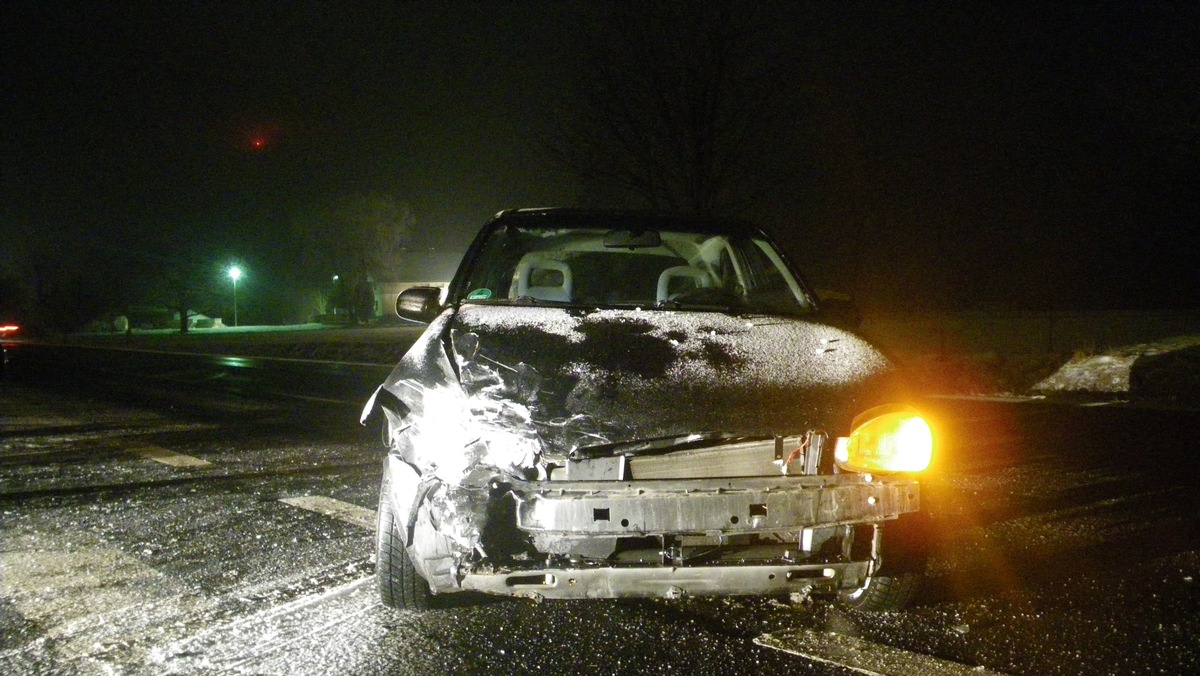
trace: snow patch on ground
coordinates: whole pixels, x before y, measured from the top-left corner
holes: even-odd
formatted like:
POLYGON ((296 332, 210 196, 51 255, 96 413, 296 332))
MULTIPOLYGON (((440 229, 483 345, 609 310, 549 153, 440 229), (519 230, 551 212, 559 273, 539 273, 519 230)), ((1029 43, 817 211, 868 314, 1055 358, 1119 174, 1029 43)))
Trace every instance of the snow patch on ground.
POLYGON ((1128 392, 1131 368, 1137 359, 1136 355, 1094 355, 1082 357, 1076 357, 1061 367, 1051 376, 1037 383, 1032 389, 1041 392, 1067 392, 1080 391, 1114 393, 1128 392))
POLYGON ((1103 354, 1079 354, 1064 364, 1052 375, 1038 382, 1032 389, 1044 393, 1101 393, 1126 394, 1138 398, 1171 398, 1200 399, 1200 336, 1180 336, 1163 340, 1120 347, 1103 354))

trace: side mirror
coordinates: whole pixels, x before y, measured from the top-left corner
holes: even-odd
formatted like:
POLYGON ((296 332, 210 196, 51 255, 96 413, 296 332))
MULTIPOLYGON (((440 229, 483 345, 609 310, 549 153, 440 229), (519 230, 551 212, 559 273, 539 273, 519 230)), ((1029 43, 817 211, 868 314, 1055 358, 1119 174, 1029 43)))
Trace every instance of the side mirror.
POLYGON ((401 318, 417 322, 428 323, 437 316, 440 306, 441 289, 434 287, 412 287, 401 292, 398 296, 396 302, 396 314, 401 318))

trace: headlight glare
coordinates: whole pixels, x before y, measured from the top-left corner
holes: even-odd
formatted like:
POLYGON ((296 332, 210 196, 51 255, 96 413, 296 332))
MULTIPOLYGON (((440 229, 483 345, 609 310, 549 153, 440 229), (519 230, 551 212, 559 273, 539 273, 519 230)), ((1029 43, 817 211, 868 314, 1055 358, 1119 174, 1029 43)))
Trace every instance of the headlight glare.
POLYGON ((932 460, 933 438, 931 429, 927 422, 914 411, 906 409, 876 409, 859 416, 849 437, 839 438, 835 448, 835 459, 841 468, 857 472, 916 472, 925 470, 932 460))

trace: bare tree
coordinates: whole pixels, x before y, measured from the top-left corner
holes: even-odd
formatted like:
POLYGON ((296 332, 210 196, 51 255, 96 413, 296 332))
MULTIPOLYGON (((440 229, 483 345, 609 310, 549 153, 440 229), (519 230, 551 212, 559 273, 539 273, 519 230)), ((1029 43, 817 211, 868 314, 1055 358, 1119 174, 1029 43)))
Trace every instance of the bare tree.
POLYGON ((304 266, 322 275, 327 272, 345 275, 368 275, 378 278, 390 275, 412 231, 413 217, 408 205, 382 193, 354 194, 329 199, 312 207, 293 221, 294 233, 301 245, 301 261, 304 266))
POLYGON ((180 333, 189 332, 189 316, 200 308, 208 308, 224 303, 224 284, 228 282, 226 264, 216 252, 223 248, 202 236, 175 239, 163 238, 142 249, 130 252, 125 272, 131 277, 136 276, 139 280, 127 279, 141 290, 124 296, 125 306, 138 302, 153 308, 162 308, 175 315, 180 333))
POLYGON ((384 193, 357 193, 327 199, 309 207, 292 219, 290 259, 296 291, 303 291, 311 300, 308 310, 322 311, 322 295, 333 275, 337 275, 348 284, 353 285, 365 279, 383 280, 393 278, 414 227, 414 218, 408 205, 384 193))
POLYGON ((97 240, 88 232, 72 232, 68 224, 55 224, 42 228, 29 228, 26 232, 27 257, 24 265, 20 266, 28 301, 26 322, 54 331, 76 331, 103 308, 115 291, 111 271, 108 266, 96 262, 108 262, 97 240))
POLYGON ((578 177, 588 187, 612 191, 653 208, 708 214, 726 214, 744 211, 768 184, 758 164, 778 130, 781 114, 775 98, 781 85, 764 45, 764 25, 749 8, 729 2, 622 4, 612 6, 607 29, 601 32, 592 60, 582 71, 575 98, 568 100, 560 114, 560 127, 546 149, 551 164, 578 177))

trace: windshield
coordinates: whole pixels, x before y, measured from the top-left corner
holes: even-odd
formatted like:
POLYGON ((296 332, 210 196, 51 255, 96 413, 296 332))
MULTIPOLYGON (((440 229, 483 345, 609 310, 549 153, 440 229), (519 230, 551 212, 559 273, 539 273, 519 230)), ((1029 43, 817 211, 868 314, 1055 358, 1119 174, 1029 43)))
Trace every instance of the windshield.
POLYGON ((670 231, 630 231, 576 228, 509 227, 497 228, 483 244, 465 278, 455 302, 713 310, 752 313, 797 314, 809 311, 812 305, 806 292, 768 239, 758 237, 670 231))

